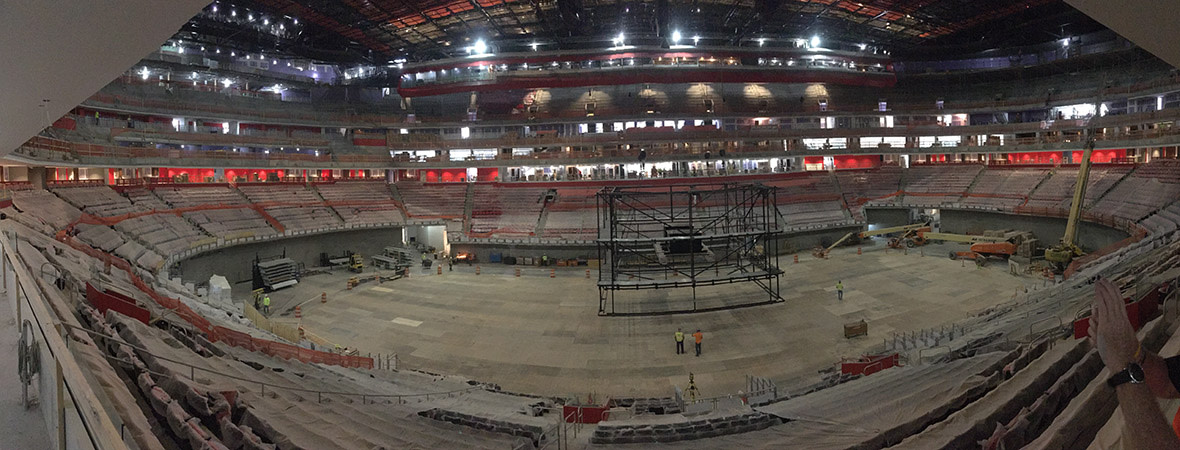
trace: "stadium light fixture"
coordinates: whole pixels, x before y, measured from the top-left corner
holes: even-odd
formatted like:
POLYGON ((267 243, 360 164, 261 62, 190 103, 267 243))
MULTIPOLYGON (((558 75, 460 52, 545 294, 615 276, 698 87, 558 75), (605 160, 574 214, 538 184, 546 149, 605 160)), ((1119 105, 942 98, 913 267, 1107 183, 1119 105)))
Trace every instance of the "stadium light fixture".
POLYGON ((482 55, 487 54, 488 46, 486 42, 482 39, 477 39, 475 43, 470 47, 468 49, 469 54, 476 55, 482 55))
POLYGON ((230 87, 233 83, 231 79, 226 78, 221 81, 225 88, 226 88, 230 87))
POLYGON ((867 44, 862 43, 858 45, 859 49, 859 50, 863 51, 866 50, 867 46, 867 44))
POLYGON ((821 42, 820 38, 816 35, 811 37, 810 42, 810 46, 813 48, 817 48, 820 46, 821 42))
POLYGON ((147 80, 150 74, 150 72, 148 68, 144 67, 140 72, 143 80, 147 80))
POLYGON ((1069 38, 1065 38, 1061 40, 1061 42, 1063 47, 1068 47, 1070 39, 1069 38))
POLYGON ((625 34, 621 32, 612 40, 612 41, 616 47, 622 47, 625 42, 625 34))
POLYGON ((251 21, 251 23, 254 19, 254 15, 253 17, 252 13, 249 13, 247 17, 248 21, 251 21))
POLYGON ((530 46, 533 51, 537 51, 538 49, 539 44, 536 42, 532 42, 530 45, 530 46))
POLYGON ((757 41, 760 47, 764 46, 766 39, 767 38, 758 38, 757 41))
POLYGON ((694 46, 698 44, 700 39, 701 39, 699 35, 694 35, 692 38, 694 46))
POLYGON ((674 30, 671 36, 672 43, 675 44, 679 43, 682 37, 681 32, 678 30, 674 30))

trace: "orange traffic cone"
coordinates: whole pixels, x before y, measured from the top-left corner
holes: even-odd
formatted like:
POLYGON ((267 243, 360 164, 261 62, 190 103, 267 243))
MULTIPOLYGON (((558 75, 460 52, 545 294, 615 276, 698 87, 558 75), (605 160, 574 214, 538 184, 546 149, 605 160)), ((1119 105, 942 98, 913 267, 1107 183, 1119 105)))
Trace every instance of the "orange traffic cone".
POLYGON ((555 278, 555 269, 551 269, 550 276, 550 278, 555 278))
POLYGON ((476 266, 476 270, 475 273, 476 275, 480 275, 481 270, 480 266, 476 266))
POLYGON ((799 262, 799 258, 797 254, 795 254, 793 260, 794 258, 794 263, 798 263, 799 262))
POLYGON ((301 308, 302 307, 297 305, 295 308, 295 318, 300 319, 302 318, 301 308))
POLYGON ((326 292, 322 292, 321 297, 321 303, 326 303, 326 292))

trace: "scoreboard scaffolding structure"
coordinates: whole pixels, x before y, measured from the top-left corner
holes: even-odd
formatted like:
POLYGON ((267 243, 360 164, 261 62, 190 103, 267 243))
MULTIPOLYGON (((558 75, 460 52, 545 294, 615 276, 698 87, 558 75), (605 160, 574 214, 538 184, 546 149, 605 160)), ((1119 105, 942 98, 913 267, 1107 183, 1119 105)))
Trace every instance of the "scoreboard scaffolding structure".
POLYGON ((599 237, 597 247, 600 264, 598 277, 599 315, 642 315, 684 313, 734 308, 780 302, 780 278, 782 274, 777 262, 779 229, 774 188, 758 184, 713 184, 711 185, 604 188, 597 195, 599 237), (753 283, 765 293, 765 297, 745 299, 729 299, 722 304, 707 306, 698 305, 697 288, 734 283, 753 283), (622 292, 661 289, 683 289, 687 296, 672 295, 662 300, 648 300, 642 295, 621 299, 622 292), (627 302, 627 307, 617 308, 616 300, 627 302))

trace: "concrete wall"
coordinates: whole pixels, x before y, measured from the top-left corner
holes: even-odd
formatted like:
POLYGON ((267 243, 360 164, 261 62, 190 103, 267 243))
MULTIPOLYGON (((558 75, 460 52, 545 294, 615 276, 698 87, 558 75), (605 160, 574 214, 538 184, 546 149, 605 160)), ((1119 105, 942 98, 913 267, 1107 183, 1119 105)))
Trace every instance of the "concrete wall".
MULTIPOLYGON (((1043 246, 1049 246, 1057 243, 1063 235, 1067 221, 1063 218, 1038 217, 991 212, 941 209, 940 214, 941 231, 950 233, 979 234, 985 230, 1002 229, 1013 229, 1030 231, 1040 240, 1043 246)), ((1119 230, 1084 221, 1080 226, 1078 234, 1079 245, 1085 250, 1090 251, 1096 250, 1126 238, 1128 234, 1119 230)), ((866 216, 870 224, 881 227, 902 225, 912 223, 909 209, 866 209, 866 216)))
MULTIPOLYGON (((956 233, 978 234, 985 230, 994 229, 1014 229, 1031 231, 1045 247, 1058 243, 1064 233, 1067 220, 1062 218, 1035 217, 1019 215, 972 211, 962 211, 942 209, 941 214, 941 228, 943 232, 956 233)), ((1119 230, 1088 222, 1082 222, 1078 232, 1078 244, 1086 251, 1096 250, 1126 238, 1127 234, 1119 230)))
MULTIPOLYGON (((491 253, 500 253, 504 256, 529 257, 538 257, 546 255, 553 259, 569 259, 581 257, 592 259, 598 258, 595 245, 582 246, 522 245, 465 243, 452 244, 452 251, 457 252, 475 253, 479 261, 487 261, 491 253)), ((784 255, 800 252, 808 252, 817 245, 827 246, 839 239, 851 231, 859 231, 861 227, 844 227, 817 231, 811 231, 791 234, 781 239, 778 244, 779 254, 784 255)))
POLYGON ((369 256, 380 253, 384 247, 400 245, 402 236, 402 228, 385 228, 331 233, 249 244, 221 249, 200 255, 176 264, 184 282, 206 283, 212 274, 225 275, 231 283, 251 280, 252 263, 257 256, 264 258, 281 255, 285 250, 287 257, 304 264, 308 268, 318 266, 321 252, 339 256, 347 249, 365 255, 367 265, 369 256))

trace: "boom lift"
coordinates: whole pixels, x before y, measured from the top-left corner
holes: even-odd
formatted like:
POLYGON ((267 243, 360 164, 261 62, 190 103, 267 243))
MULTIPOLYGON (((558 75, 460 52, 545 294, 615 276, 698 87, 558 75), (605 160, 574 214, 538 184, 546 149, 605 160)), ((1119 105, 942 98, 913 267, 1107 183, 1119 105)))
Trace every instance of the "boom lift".
POLYGON ((914 224, 876 229, 876 230, 857 232, 850 232, 826 248, 818 247, 813 251, 813 255, 820 258, 826 258, 830 251, 855 235, 860 239, 876 236, 898 233, 902 233, 903 238, 894 238, 890 240, 890 246, 895 248, 894 242, 918 232, 924 230, 929 231, 930 229, 926 223, 914 224))
POLYGON ((1081 248, 1076 245, 1076 238, 1091 167, 1091 157, 1095 144, 1092 128, 1087 130, 1086 141, 1073 196, 1065 232, 1059 244, 1044 251, 1045 260, 1053 264, 1058 272, 1062 272, 1074 258, 1082 256, 1084 253, 1081 248))

